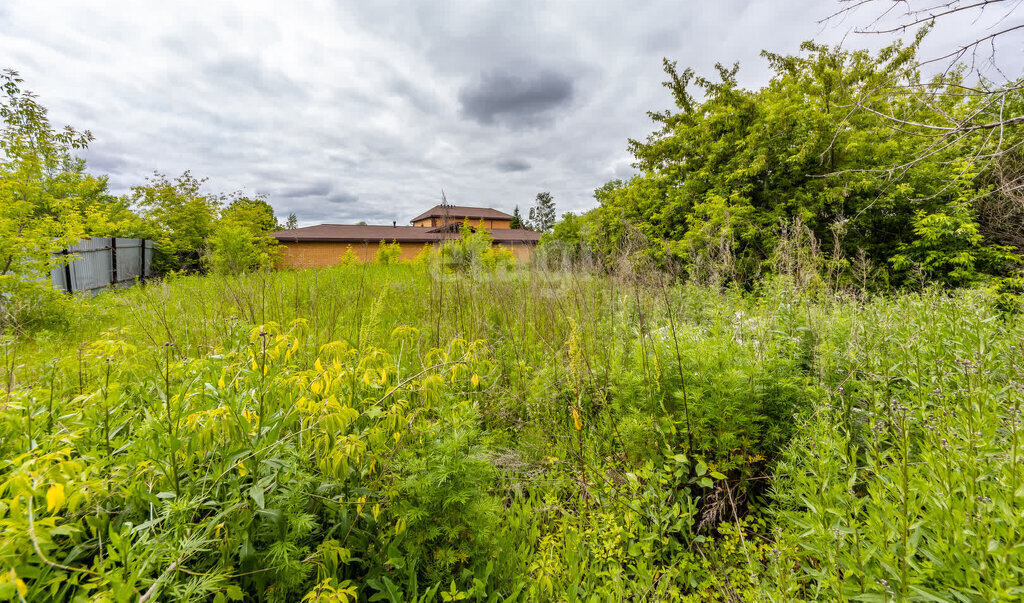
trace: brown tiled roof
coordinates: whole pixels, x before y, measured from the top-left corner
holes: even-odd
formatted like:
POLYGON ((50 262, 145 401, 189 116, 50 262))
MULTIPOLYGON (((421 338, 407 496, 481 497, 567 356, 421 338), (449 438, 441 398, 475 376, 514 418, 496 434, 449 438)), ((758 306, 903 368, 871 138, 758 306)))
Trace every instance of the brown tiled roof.
POLYGON ((490 208, 459 206, 449 205, 445 206, 441 205, 437 205, 414 218, 411 222, 414 222, 433 217, 442 217, 446 216, 450 218, 461 219, 488 219, 511 220, 513 216, 503 212, 490 208))
POLYGON ((523 229, 493 229, 489 232, 495 242, 521 243, 538 243, 542 234, 534 231, 523 229))
MULTIPOLYGON (((437 232, 435 228, 425 227, 373 225, 354 225, 320 224, 322 225, 272 232, 272 236, 282 243, 295 242, 334 242, 357 243, 375 243, 382 240, 413 243, 418 242, 437 242, 458 238, 453 233, 437 232)), ((489 232, 496 243, 537 243, 541 237, 539 233, 523 229, 494 229, 489 232)))

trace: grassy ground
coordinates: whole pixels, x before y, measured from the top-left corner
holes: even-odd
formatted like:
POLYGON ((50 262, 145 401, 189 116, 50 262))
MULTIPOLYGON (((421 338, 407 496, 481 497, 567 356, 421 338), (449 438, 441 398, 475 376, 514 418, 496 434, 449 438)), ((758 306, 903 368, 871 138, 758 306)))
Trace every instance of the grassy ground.
POLYGON ((236 277, 184 277, 76 302, 61 328, 3 342, 0 439, 0 600, 492 601, 515 600, 1020 600, 1024 496, 1018 433, 1024 323, 1001 313, 980 292, 928 293, 884 299, 815 295, 778 283, 746 295, 634 278, 524 270, 491 274, 440 274, 422 266, 366 266, 236 277))

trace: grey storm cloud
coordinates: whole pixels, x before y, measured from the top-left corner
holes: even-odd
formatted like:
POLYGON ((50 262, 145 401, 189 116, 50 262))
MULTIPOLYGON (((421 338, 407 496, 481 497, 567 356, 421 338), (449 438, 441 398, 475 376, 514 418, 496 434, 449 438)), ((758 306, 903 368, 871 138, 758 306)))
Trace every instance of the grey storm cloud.
MULTIPOLYGON (((320 219, 328 219, 332 221, 339 221, 333 217, 346 217, 350 215, 362 215, 361 213, 349 214, 359 202, 359 195, 348 192, 340 191, 321 196, 313 196, 303 199, 303 211, 320 219)), ((357 220, 365 218, 354 218, 357 220)))
POLYGON ((349 204, 354 204, 358 202, 359 198, 357 195, 349 193, 336 193, 329 196, 324 199, 327 203, 344 205, 349 204))
POLYGON ((261 63, 252 61, 242 56, 218 58, 205 66, 203 76, 207 81, 215 82, 220 92, 232 90, 236 93, 254 92, 259 94, 261 98, 269 100, 285 97, 294 97, 301 100, 306 98, 305 90, 285 73, 261 63))
MULTIPOLYGON (((440 201, 441 189, 452 203, 489 206, 506 211, 530 207, 539 191, 551 191, 559 213, 594 207, 593 191, 608 181, 634 175, 627 139, 643 139, 656 128, 646 113, 672 107, 671 94, 661 86, 663 57, 703 74, 714 74, 714 64, 740 62, 739 84, 751 88, 766 84, 770 72, 760 50, 794 54, 805 39, 876 49, 889 42, 885 37, 847 35, 871 15, 853 16, 844 23, 818 23, 840 6, 838 0, 726 0, 698 3, 658 0, 637 4, 598 0, 583 4, 538 0, 438 3, 425 0, 335 0, 285 8, 275 0, 168 0, 164 2, 53 0, 0 0, 0 68, 15 68, 48 111, 53 125, 89 129, 97 139, 83 155, 91 172, 108 175, 112 194, 121 195, 156 171, 175 177, 186 170, 207 180, 203 190, 214 194, 236 191, 265 193, 280 218, 294 212, 301 223, 404 222, 440 201)), ((967 22, 939 24, 924 42, 923 53, 937 56, 992 24, 967 22)), ((1006 73, 1020 73, 1024 55, 1012 47, 1001 53, 1006 73)), ((1014 15, 1003 27, 1018 24, 1024 16, 1014 15)))
POLYGON ((531 74, 513 74, 501 71, 483 74, 475 81, 462 88, 458 94, 463 114, 483 124, 489 124, 499 121, 514 126, 533 125, 551 111, 569 103, 573 96, 573 80, 565 75, 548 71, 531 74))
POLYGON ((531 167, 530 163, 522 159, 507 159, 499 161, 496 165, 499 171, 508 173, 509 172, 517 172, 528 171, 531 167))
POLYGON ((324 182, 318 182, 284 188, 272 193, 276 196, 290 198, 323 197, 330 195, 333 189, 330 183, 324 182))

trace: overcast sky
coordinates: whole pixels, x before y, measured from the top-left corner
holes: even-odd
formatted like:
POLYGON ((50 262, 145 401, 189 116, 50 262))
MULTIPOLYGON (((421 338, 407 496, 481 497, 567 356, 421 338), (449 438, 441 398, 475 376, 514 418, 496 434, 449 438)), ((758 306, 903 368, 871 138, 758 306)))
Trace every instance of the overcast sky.
MULTIPOLYGON (((839 6, 832 0, 751 0, 615 2, 604 0, 547 2, 281 1, 1 0, 0 5, 0 68, 15 68, 50 111, 53 123, 91 130, 96 139, 85 154, 91 172, 109 175, 112 192, 121 194, 156 170, 174 176, 187 169, 208 180, 205 191, 265 193, 281 218, 294 211, 303 225, 327 222, 403 223, 438 202, 443 188, 450 203, 526 211, 539 191, 551 191, 560 212, 594 207, 593 190, 609 180, 632 175, 626 139, 645 137, 653 128, 645 112, 669 108, 672 99, 661 85, 663 56, 707 74, 716 62, 741 62, 740 81, 748 87, 764 85, 768 76, 761 49, 793 54, 806 39, 877 47, 884 39, 846 34, 858 21, 817 23, 839 6)), ((984 26, 967 22, 940 27, 932 36, 930 49, 944 48, 984 26)), ((1013 40, 1010 55, 1024 56, 1021 40, 1013 40)), ((1020 60, 1014 57, 1009 67, 1020 71, 1020 60)))

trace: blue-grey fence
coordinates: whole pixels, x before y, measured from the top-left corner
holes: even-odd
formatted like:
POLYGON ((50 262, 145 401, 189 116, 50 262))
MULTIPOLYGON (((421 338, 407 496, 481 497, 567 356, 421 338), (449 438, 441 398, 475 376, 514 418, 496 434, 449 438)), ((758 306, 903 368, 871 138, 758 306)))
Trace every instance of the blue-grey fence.
POLYGON ((153 253, 153 242, 145 239, 100 237, 89 237, 61 252, 57 256, 73 256, 70 261, 62 262, 51 271, 52 286, 70 293, 80 291, 92 295, 108 287, 127 287, 150 276, 153 253))

